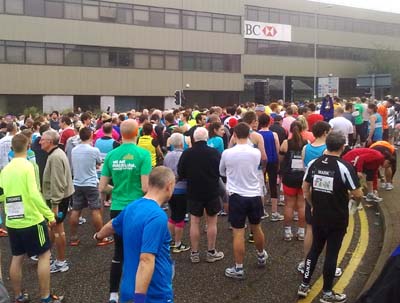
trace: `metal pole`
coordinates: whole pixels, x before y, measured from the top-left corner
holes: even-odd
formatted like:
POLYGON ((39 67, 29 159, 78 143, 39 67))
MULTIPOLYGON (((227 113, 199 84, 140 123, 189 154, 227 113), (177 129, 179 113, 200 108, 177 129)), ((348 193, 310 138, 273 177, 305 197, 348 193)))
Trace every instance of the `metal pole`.
POLYGON ((318 31, 318 16, 316 11, 314 14, 314 79, 313 100, 316 101, 317 95, 317 44, 318 34, 317 29, 318 31))
POLYGON ((283 98, 282 98, 285 103, 286 101, 286 77, 284 74, 283 79, 283 87, 282 85, 283 89, 283 98))

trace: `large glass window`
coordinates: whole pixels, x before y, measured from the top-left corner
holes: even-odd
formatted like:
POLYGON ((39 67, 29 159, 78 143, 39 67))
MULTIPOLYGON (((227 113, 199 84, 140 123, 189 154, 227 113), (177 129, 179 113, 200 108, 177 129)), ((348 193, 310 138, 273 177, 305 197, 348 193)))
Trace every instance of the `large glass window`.
POLYGON ((44 43, 27 43, 26 46, 26 63, 31 64, 45 64, 45 50, 44 43))
POLYGON ((246 17, 247 20, 256 21, 265 21, 267 20, 259 19, 258 17, 258 13, 259 13, 257 8, 251 7, 247 7, 246 11, 247 11, 246 15, 247 19, 246 17))
POLYGON ((212 30, 216 32, 225 32, 225 17, 224 15, 214 14, 212 16, 212 30))
POLYGON ((179 58, 179 53, 177 52, 166 52, 165 57, 165 69, 170 70, 178 70, 180 69, 179 58))
POLYGON ((180 14, 179 10, 171 9, 165 9, 165 26, 171 28, 180 28, 180 14))
POLYGON ((8 63, 24 63, 25 61, 25 43, 21 42, 7 41, 6 44, 6 58, 8 63))
POLYGON ((122 23, 128 24, 132 24, 133 22, 133 10, 131 5, 127 4, 117 4, 117 22, 122 23))
POLYGON ((99 2, 97 1, 87 0, 83 0, 83 18, 85 19, 94 20, 98 20, 99 18, 99 2))
POLYGON ((211 31, 212 29, 212 25, 211 14, 207 13, 198 13, 197 16, 196 20, 197 24, 197 30, 207 31, 211 31))
POLYGON ((63 10, 64 6, 62 0, 53 0, 51 1, 47 0, 45 3, 45 16, 48 17, 59 18, 63 18, 64 16, 63 10))
POLYGON ((249 54, 257 54, 257 48, 258 48, 257 44, 257 40, 250 39, 246 39, 246 53, 249 54))
POLYGON ((64 6, 64 10, 65 18, 70 19, 78 19, 76 20, 82 19, 82 8, 81 4, 79 0, 65 0, 64 6))
POLYGON ((0 41, 0 62, 5 62, 5 45, 3 41, 0 41))
POLYGON ((100 20, 103 21, 110 22, 114 22, 116 21, 117 13, 117 5, 113 3, 101 3, 100 10, 100 20))
POLYGON ((133 63, 132 56, 132 52, 128 49, 122 49, 118 51, 118 66, 123 67, 130 67, 134 66, 133 63))
POLYGON ((31 16, 40 16, 40 17, 45 15, 45 11, 44 0, 28 0, 30 1, 25 1, 25 14, 31 16))
POLYGON ((146 69, 150 68, 149 67, 149 55, 148 51, 143 50, 136 50, 134 53, 134 58, 135 68, 146 69))
POLYGON ((139 25, 149 25, 149 19, 150 21, 149 13, 149 9, 148 7, 140 6, 136 6, 135 4, 134 9, 134 15, 133 13, 134 19, 134 24, 139 25))
POLYGON ((192 29, 192 30, 196 29, 196 15, 194 12, 188 11, 183 11, 182 14, 182 18, 183 28, 186 29, 192 29))
POLYGON ((81 66, 82 64, 82 52, 79 46, 69 45, 68 44, 65 48, 65 63, 66 65, 77 66, 81 66))
POLYGON ((12 14, 23 14, 24 12, 24 4, 23 0, 5 0, 5 12, 12 14))
POLYGON ((153 69, 164 69, 164 53, 161 51, 153 51, 151 52, 150 53, 150 68, 153 69))
POLYGON ((224 56, 222 55, 213 55, 212 58, 212 70, 216 72, 223 72, 224 70, 224 56))
POLYGON ((305 13, 301 13, 300 16, 300 27, 314 27, 315 23, 315 17, 313 15, 305 13))
POLYGON ((100 65, 100 56, 99 51, 97 47, 85 47, 83 50, 83 65, 86 66, 91 66, 96 67, 100 65))
POLYGON ((197 54, 196 59, 196 70, 202 71, 206 71, 208 72, 212 70, 212 63, 211 56, 207 54, 197 54))
POLYGON ((185 53, 187 54, 183 54, 182 59, 182 66, 183 70, 190 71, 196 70, 195 69, 195 54, 193 53, 185 53))
POLYGON ((258 21, 264 22, 268 22, 269 18, 269 9, 267 8, 263 8, 258 11, 258 21))
POLYGON ((63 46, 58 44, 47 44, 46 47, 46 63, 52 65, 62 65, 64 61, 63 60, 64 57, 63 46))
POLYGON ((118 65, 118 54, 117 50, 108 50, 108 66, 113 67, 117 67, 118 65))
POLYGON ((150 8, 150 12, 149 14, 150 20, 150 24, 151 26, 160 27, 164 27, 164 9, 160 8, 150 8))
POLYGON ((268 21, 272 23, 280 23, 280 14, 279 10, 274 9, 270 9, 269 14, 269 19, 268 21))
POLYGON ((0 0, 0 13, 3 13, 4 11, 4 0, 0 0))
POLYGON ((239 17, 231 16, 227 16, 226 19, 226 32, 231 33, 241 33, 241 18, 239 17))

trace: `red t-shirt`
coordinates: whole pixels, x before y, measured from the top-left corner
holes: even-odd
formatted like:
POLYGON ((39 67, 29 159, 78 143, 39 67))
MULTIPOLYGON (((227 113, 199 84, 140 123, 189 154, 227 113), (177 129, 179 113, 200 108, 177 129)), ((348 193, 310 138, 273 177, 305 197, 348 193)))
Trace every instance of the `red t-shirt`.
POLYGON ((324 121, 324 117, 320 114, 312 113, 314 114, 310 114, 307 118, 307 120, 309 131, 312 131, 312 128, 315 123, 319 121, 324 121))
POLYGON ((375 150, 368 148, 355 148, 345 154, 342 158, 349 163, 355 167, 357 172, 362 172, 367 169, 372 170, 376 170, 383 164, 385 160, 383 155, 379 152, 375 150))
POLYGON ((63 130, 60 137, 59 144, 65 146, 66 143, 69 138, 75 136, 75 132, 74 129, 70 128, 67 128, 63 130))

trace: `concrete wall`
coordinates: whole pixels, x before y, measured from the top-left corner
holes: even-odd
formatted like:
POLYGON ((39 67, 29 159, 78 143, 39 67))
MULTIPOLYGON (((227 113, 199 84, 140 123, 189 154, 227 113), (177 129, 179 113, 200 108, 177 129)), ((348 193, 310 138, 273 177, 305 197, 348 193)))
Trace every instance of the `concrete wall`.
POLYGON ((74 106, 73 105, 74 101, 74 97, 72 96, 54 96, 46 95, 48 96, 43 96, 43 112, 47 112, 48 113, 52 112, 54 110, 60 111, 69 110, 73 110, 74 106))

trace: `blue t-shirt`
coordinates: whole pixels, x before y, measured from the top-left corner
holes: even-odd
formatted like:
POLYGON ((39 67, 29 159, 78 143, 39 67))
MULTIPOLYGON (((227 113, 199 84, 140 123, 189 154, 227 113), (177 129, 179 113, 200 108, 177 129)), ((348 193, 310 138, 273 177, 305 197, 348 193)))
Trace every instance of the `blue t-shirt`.
POLYGON ((222 138, 218 136, 215 136, 209 139, 208 138, 207 145, 210 147, 217 149, 221 155, 224 150, 224 145, 223 140, 222 138))
POLYGON ((170 245, 171 237, 167 225, 168 218, 166 214, 154 200, 141 198, 128 205, 111 223, 116 233, 123 238, 123 248, 124 254, 123 273, 120 290, 121 298, 121 302, 132 301, 135 293, 135 281, 141 253, 149 253, 155 255, 155 265, 154 272, 147 293, 146 303, 173 303, 172 278, 172 261, 170 257, 170 245))
POLYGON ((258 131, 258 133, 262 135, 264 141, 264 145, 267 156, 268 162, 271 163, 277 163, 278 161, 278 156, 276 148, 274 136, 272 131, 258 131))

